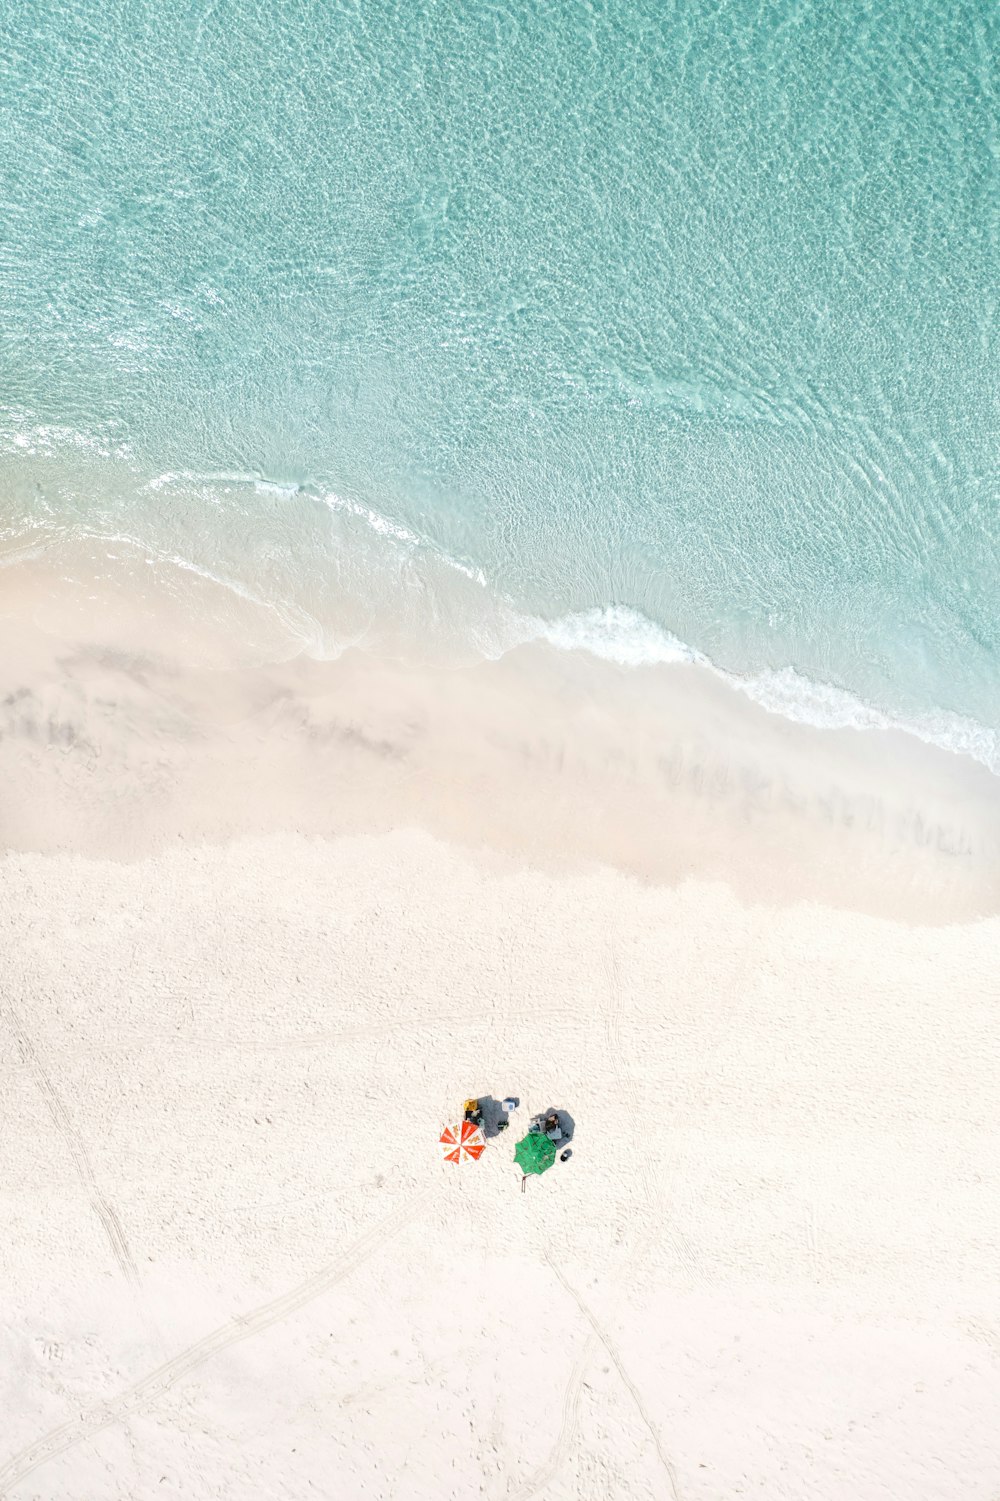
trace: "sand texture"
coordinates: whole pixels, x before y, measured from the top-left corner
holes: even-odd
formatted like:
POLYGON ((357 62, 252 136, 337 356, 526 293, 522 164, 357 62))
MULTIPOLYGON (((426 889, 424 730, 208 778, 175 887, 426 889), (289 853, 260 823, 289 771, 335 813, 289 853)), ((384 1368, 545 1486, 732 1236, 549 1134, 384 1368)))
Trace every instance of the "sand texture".
POLYGON ((0 1065, 6 1107, 0 1155, 4 1223, 0 1494, 13 1498, 231 1497, 628 1498, 992 1498, 1000 1485, 1000 1350, 995 922, 923 930, 821 907, 748 908, 719 885, 653 888, 611 871, 555 876, 470 857, 416 832, 325 841, 284 835, 118 863, 14 853, 5 858, 0 1065), (552 1104, 575 1119, 574 1157, 520 1191, 510 1132, 469 1167, 442 1166, 435 1138, 466 1094, 514 1091, 523 1102, 515 1123, 552 1104))
POLYGON ((337 662, 234 660, 230 633, 199 644, 119 603, 54 625, 55 582, 40 594, 11 588, 0 624, 0 1080, 4 1089, 0 1151, 0 1496, 9 1501, 364 1501, 731 1501, 995 1501, 1000 1492, 1000 1166, 997 1102, 998 783, 981 769, 892 735, 814 731, 774 718, 691 667, 636 673, 542 648, 449 672, 349 652, 337 662), (520 1096, 513 1128, 472 1165, 443 1164, 437 1138, 468 1095, 520 1096), (573 1117, 572 1157, 521 1189, 512 1149, 532 1113, 551 1106, 573 1117))

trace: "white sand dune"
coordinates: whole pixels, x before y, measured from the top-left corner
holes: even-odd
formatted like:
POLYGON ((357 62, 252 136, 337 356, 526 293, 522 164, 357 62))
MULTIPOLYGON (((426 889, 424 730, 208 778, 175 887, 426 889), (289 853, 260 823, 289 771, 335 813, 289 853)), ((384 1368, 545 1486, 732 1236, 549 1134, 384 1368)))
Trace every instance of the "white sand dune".
POLYGON ((55 650, 23 629, 21 656, 6 655, 0 767, 6 779, 0 876, 0 1210, 0 1496, 16 1501, 317 1498, 724 1501, 737 1496, 856 1501, 993 1501, 1000 1492, 1000 1264, 995 796, 980 773, 886 737, 802 735, 689 679, 508 663, 428 686, 377 663, 187 678, 108 645, 55 650), (520 1095, 515 1128, 465 1168, 441 1163, 436 1137, 468 1094, 520 1095), (575 1117, 573 1157, 521 1189, 512 1146, 531 1113, 552 1105, 575 1117))

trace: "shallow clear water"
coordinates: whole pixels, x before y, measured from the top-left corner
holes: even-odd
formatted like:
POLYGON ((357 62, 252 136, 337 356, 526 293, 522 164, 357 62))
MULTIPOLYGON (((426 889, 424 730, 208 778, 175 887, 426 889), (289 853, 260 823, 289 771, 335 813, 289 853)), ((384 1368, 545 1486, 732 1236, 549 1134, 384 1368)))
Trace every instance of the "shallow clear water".
POLYGON ((758 684, 783 711, 836 719, 886 711, 944 739, 1000 730, 996 321, 997 10, 991 4, 909 0, 881 6, 652 0, 301 5, 287 0, 102 0, 6 6, 0 26, 2 539, 11 558, 27 537, 58 550, 86 533, 155 568, 195 567, 280 613, 293 640, 330 652, 384 608, 439 645, 452 637, 493 652, 536 631, 638 661, 689 647, 758 684))

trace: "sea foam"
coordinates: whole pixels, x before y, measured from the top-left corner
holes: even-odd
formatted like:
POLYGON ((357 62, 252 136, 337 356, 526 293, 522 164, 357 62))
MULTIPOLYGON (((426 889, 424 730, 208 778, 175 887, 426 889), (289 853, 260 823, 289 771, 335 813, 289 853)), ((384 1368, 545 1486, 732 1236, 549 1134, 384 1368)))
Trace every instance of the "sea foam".
POLYGON ((903 732, 949 752, 968 756, 1000 776, 1000 734, 975 720, 943 710, 910 717, 892 715, 839 686, 809 678, 790 666, 745 675, 721 668, 708 657, 631 607, 615 605, 568 614, 551 622, 526 618, 523 640, 543 640, 563 651, 577 650, 631 668, 660 665, 689 664, 702 666, 769 712, 819 729, 892 730, 903 732))

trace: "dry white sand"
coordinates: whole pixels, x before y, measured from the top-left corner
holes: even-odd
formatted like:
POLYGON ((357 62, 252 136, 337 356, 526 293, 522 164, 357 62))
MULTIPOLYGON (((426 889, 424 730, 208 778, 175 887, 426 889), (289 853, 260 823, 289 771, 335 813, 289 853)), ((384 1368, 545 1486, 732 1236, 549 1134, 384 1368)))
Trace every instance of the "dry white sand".
POLYGON ((994 1501, 1000 1490, 1000 1256, 995 867, 997 811, 977 773, 898 749, 890 737, 811 737, 671 678, 669 716, 624 674, 585 678, 577 667, 533 689, 529 663, 461 677, 467 716, 458 735, 459 689, 386 693, 388 667, 287 668, 284 680, 218 675, 215 690, 104 646, 50 651, 24 631, 0 727, 7 854, 0 866, 0 1211, 0 1495, 16 1501, 393 1497, 395 1501, 729 1500, 994 1501), (520 1095, 515 1129, 462 1169, 440 1163, 436 1136, 467 1094, 520 1095), (520 1191, 512 1144, 531 1113, 551 1105, 575 1117, 573 1157, 520 1191), (611 761, 615 720, 632 697, 631 735, 611 761), (752 798, 742 772, 768 763, 773 770, 752 798))

